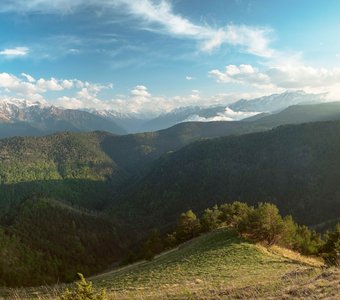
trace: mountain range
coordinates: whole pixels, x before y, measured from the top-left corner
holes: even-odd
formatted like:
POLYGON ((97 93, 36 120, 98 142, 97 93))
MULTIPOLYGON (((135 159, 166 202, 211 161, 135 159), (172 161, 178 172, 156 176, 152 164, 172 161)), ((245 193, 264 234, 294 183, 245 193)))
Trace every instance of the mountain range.
POLYGON ((208 122, 211 121, 235 121, 243 119, 262 113, 275 113, 293 105, 302 104, 314 104, 324 102, 325 95, 321 94, 308 94, 302 91, 297 91, 293 92, 287 92, 280 94, 275 94, 249 100, 242 99, 229 105, 223 105, 208 107, 193 106, 178 108, 168 113, 159 116, 145 123, 142 127, 142 131, 153 131, 170 127, 178 123, 192 121, 208 122))
POLYGON ((5 137, 18 135, 21 136, 31 136, 44 135, 56 132, 65 131, 72 131, 76 132, 100 130, 111 132, 117 134, 123 134, 127 132, 120 127, 113 121, 109 118, 107 118, 84 111, 58 108, 54 106, 50 106, 42 104, 39 102, 31 102, 23 100, 12 100, 0 101, 0 137, 5 137))
POLYGON ((85 132, 98 130, 105 131, 120 135, 128 133, 145 132, 156 131, 168 128, 174 125, 185 122, 237 121, 254 116, 261 113, 275 113, 292 105, 303 104, 319 103, 324 101, 324 95, 307 94, 298 90, 297 92, 289 92, 267 96, 250 100, 241 100, 229 105, 221 105, 209 107, 191 106, 178 108, 168 113, 160 115, 155 118, 151 116, 132 113, 122 113, 111 110, 103 110, 89 109, 85 110, 67 109, 52 106, 38 102, 31 102, 26 100, 16 99, 2 99, 0 102, 0 138, 14 136, 38 136, 63 131, 85 132))

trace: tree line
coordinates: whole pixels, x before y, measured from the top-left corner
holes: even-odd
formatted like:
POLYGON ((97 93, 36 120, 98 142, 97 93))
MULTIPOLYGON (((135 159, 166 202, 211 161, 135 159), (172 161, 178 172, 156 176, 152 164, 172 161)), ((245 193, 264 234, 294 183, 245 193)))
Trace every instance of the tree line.
POLYGON ((174 232, 162 236, 158 230, 153 230, 140 250, 136 253, 130 253, 125 260, 125 264, 140 259, 151 259, 157 254, 165 250, 170 249, 203 233, 210 232, 221 227, 228 227, 234 230, 238 234, 252 242, 257 242, 270 246, 275 244, 301 253, 307 255, 322 256, 328 265, 340 265, 340 223, 336 225, 334 229, 322 235, 304 225, 298 225, 290 215, 282 217, 276 205, 269 203, 260 203, 255 207, 237 201, 230 204, 224 204, 206 209, 200 218, 191 210, 183 213, 179 216, 176 227, 174 232))

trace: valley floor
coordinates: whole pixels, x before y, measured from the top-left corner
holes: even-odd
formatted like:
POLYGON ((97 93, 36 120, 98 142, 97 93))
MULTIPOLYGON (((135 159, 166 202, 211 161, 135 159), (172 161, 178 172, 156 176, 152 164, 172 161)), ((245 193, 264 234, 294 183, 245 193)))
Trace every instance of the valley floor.
MULTIPOLYGON (((319 260, 301 256, 294 252, 274 246, 269 248, 249 243, 237 237, 226 229, 221 229, 199 237, 186 243, 175 249, 162 254, 151 261, 138 263, 90 278, 96 288, 106 288, 108 299, 230 299, 339 299, 340 291, 340 270, 336 268, 325 269, 319 260)), ((55 299, 56 295, 60 290, 60 288, 28 289, 14 292, 8 297, 2 299, 22 299, 26 298, 55 299)))

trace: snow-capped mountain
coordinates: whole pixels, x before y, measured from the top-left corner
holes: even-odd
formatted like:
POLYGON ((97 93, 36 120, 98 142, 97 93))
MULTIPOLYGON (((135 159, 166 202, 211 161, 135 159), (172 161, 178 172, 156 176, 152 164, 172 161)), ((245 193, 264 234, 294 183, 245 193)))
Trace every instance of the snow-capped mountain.
POLYGON ((255 116, 260 113, 271 113, 280 111, 290 106, 298 104, 312 104, 324 102, 324 94, 308 94, 301 91, 295 92, 287 92, 280 94, 275 94, 250 100, 240 100, 232 104, 209 107, 192 106, 177 108, 168 113, 162 114, 155 118, 150 116, 133 113, 128 112, 124 113, 111 110, 97 110, 93 109, 81 110, 64 109, 49 105, 48 103, 36 102, 18 99, 0 99, 0 137, 7 136, 6 132, 10 129, 10 135, 36 135, 68 130, 73 131, 89 131, 100 130, 112 132, 118 134, 142 132, 143 131, 154 131, 167 128, 182 122, 196 121, 200 122, 217 121, 235 121, 255 116), (19 132, 16 128, 20 128, 19 132))
POLYGON ((265 96, 258 98, 247 100, 242 99, 228 106, 234 111, 251 112, 276 112, 284 109, 290 106, 300 104, 313 104, 323 102, 325 98, 325 94, 309 94, 302 91, 295 91, 291 92, 286 92, 279 94, 273 94, 269 96, 265 96))
POLYGON ((112 110, 100 110, 90 109, 88 111, 94 114, 108 119, 111 120, 121 127, 128 133, 134 133, 138 132, 143 131, 143 125, 151 119, 150 116, 144 114, 130 113, 125 113, 119 112, 112 110))
POLYGON ((20 128, 17 135, 29 135, 46 134, 61 131, 88 131, 101 130, 111 132, 117 134, 123 134, 127 132, 110 119, 84 111, 58 108, 54 106, 50 106, 44 103, 36 102, 31 102, 26 100, 14 99, 0 99, 0 127, 5 128, 11 128, 11 135, 16 135, 16 129, 16 128, 20 128), (22 131, 25 127, 27 130, 22 131))
POLYGON ((37 108, 41 110, 44 106, 44 104, 40 102, 34 102, 26 100, 16 99, 9 99, 5 98, 7 99, 1 99, 0 102, 0 122, 11 122, 26 121, 26 120, 31 118, 29 113, 37 108))
POLYGON ((302 91, 294 91, 292 92, 285 92, 281 94, 275 94, 249 100, 240 100, 229 105, 223 105, 211 107, 206 107, 194 106, 178 108, 168 113, 159 116, 145 123, 143 127, 144 131, 152 131, 167 128, 181 122, 196 121, 204 122, 211 121, 235 121, 254 116, 260 113, 271 113, 280 111, 290 106, 298 104, 312 104, 324 102, 325 94, 308 94, 302 91))

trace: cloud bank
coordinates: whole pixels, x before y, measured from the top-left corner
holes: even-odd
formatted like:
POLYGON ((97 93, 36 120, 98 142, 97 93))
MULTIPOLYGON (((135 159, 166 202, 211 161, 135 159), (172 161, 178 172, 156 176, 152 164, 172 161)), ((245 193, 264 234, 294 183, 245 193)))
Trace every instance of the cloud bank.
POLYGON ((209 72, 209 76, 213 78, 219 83, 234 83, 242 85, 255 87, 258 90, 274 92, 281 92, 287 90, 303 90, 310 93, 327 93, 327 97, 332 100, 340 100, 339 96, 340 90, 340 68, 315 68, 311 66, 307 66, 302 64, 292 65, 281 65, 264 68, 262 71, 248 64, 242 64, 240 65, 229 65, 223 70, 214 69, 209 72))
POLYGON ((212 117, 204 117, 197 115, 192 115, 187 118, 182 122, 197 121, 201 122, 222 121, 233 121, 240 120, 259 114, 259 112, 236 112, 231 109, 228 107, 226 107, 224 112, 217 113, 217 115, 212 117))

